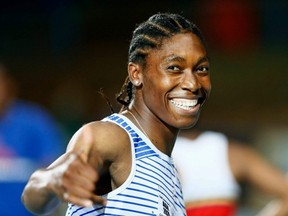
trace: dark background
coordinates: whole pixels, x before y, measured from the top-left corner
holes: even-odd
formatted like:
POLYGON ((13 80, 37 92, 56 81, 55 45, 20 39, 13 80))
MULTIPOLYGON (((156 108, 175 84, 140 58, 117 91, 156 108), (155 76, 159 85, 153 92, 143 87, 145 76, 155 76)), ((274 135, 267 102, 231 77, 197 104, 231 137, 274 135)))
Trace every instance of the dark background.
POLYGON ((109 113, 109 108, 97 92, 102 87, 117 109, 117 103, 114 104, 114 95, 120 89, 126 75, 127 51, 132 32, 136 25, 143 21, 156 12, 176 12, 195 22, 202 30, 208 42, 212 65, 212 78, 213 84, 212 95, 203 112, 199 125, 204 125, 213 128, 217 128, 238 133, 247 133, 259 126, 288 125, 288 116, 286 112, 288 105, 288 74, 287 70, 288 58, 287 1, 212 0, 192 1, 185 0, 171 1, 140 1, 84 0, 80 1, 66 0, 13 1, 1 1, 0 6, 0 57, 6 62, 21 84, 20 96, 43 104, 61 120, 71 121, 88 121, 100 118, 109 113))
MULTIPOLYGON (((288 116, 288 1, 284 0, 199 0, 155 1, 147 0, 83 0, 79 1, 73 0, 13 0, 0 2, 0 60, 5 62, 20 84, 20 97, 40 104, 47 108, 63 126, 68 133, 68 137, 84 123, 102 118, 111 112, 105 101, 97 92, 102 88, 111 101, 116 110, 120 107, 114 101, 115 94, 119 91, 126 76, 127 54, 130 39, 135 26, 157 12, 176 12, 195 22, 201 29, 208 43, 211 61, 212 94, 203 111, 197 127, 222 131, 233 136, 250 142, 271 160, 284 169, 288 170, 287 152, 288 116)), ((250 197, 255 206, 259 205, 259 199, 250 197)))

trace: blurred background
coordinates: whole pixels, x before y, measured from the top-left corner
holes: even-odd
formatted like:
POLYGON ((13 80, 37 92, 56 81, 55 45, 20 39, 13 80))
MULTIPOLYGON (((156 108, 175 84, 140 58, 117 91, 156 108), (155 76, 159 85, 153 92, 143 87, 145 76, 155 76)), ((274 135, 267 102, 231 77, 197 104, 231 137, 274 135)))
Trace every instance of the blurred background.
MULTIPOLYGON (((204 109, 197 127, 217 130, 251 143, 266 157, 283 170, 288 172, 288 113, 288 2, 284 0, 179 0, 175 1, 125 0, 119 1, 105 0, 30 0, 24 1, 13 0, 9 1, 0 1, 0 60, 5 63, 20 85, 20 97, 38 103, 47 109, 59 122, 67 140, 83 123, 100 119, 111 112, 105 100, 97 93, 101 87, 117 111, 118 107, 114 99, 126 76, 127 52, 132 32, 135 26, 157 12, 176 12, 195 22, 199 26, 207 40, 211 59, 212 94, 204 109)), ((264 206, 270 198, 244 186, 243 200, 239 215, 252 215, 264 206)))

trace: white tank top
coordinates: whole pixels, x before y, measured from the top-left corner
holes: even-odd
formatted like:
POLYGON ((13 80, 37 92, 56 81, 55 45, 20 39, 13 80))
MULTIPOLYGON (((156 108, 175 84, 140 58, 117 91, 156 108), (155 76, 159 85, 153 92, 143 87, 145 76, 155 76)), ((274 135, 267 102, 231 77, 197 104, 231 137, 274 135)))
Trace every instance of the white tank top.
POLYGON ((132 158, 132 165, 131 172, 127 180, 119 187, 106 195, 107 201, 107 206, 95 205, 90 208, 84 208, 70 204, 69 205, 66 214, 68 216, 80 216, 84 215, 103 216, 107 215, 120 216, 185 216, 186 214, 179 178, 171 158, 159 151, 150 141, 129 119, 122 115, 114 114, 102 120, 112 122, 120 126, 128 133, 131 142, 132 158))
POLYGON ((178 137, 173 150, 172 155, 179 173, 185 202, 190 202, 208 199, 215 199, 219 198, 230 199, 238 199, 240 188, 230 169, 228 158, 228 141, 225 135, 217 132, 209 132, 204 132, 194 140, 182 137, 178 137))

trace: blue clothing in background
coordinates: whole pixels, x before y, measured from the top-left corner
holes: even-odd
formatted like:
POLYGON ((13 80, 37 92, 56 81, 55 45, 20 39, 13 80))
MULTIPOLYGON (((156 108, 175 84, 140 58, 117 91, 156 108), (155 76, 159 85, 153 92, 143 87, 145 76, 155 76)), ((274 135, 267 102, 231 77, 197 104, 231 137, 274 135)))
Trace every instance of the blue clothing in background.
POLYGON ((32 103, 19 100, 12 103, 8 109, 0 117, 0 216, 28 216, 32 215, 26 210, 21 201, 21 195, 24 187, 33 171, 38 168, 46 166, 58 157, 63 151, 63 140, 58 125, 47 111, 41 107, 32 103))

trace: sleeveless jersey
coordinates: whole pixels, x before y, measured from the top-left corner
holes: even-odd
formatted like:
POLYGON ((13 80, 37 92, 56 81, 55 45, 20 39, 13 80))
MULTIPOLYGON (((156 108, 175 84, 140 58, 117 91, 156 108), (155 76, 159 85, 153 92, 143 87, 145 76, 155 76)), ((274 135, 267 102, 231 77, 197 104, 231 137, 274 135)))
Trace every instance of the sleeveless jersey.
POLYGON ((101 121, 108 121, 117 124, 127 132, 130 138, 132 154, 132 165, 130 174, 126 181, 118 188, 105 195, 107 202, 106 206, 98 205, 88 208, 80 207, 69 203, 66 216, 82 216, 87 215, 92 216, 103 216, 107 215, 120 216, 142 216, 146 215, 153 216, 184 216, 186 215, 184 203, 178 175, 172 160, 172 158, 159 151, 150 141, 129 119, 122 115, 118 114, 112 114, 101 121))
POLYGON ((234 200, 238 198, 240 191, 240 187, 231 171, 228 159, 228 138, 223 134, 218 132, 206 131, 201 134, 194 140, 184 137, 178 137, 175 144, 172 154, 175 164, 179 171, 183 192, 185 202, 190 202, 208 199, 214 199, 221 198, 234 200))
MULTIPOLYGON (((184 198, 185 202, 189 202, 220 198, 235 200, 239 197, 240 187, 238 184, 231 171, 228 159, 228 139, 224 134, 216 132, 208 131, 198 136, 195 140, 183 137, 178 137, 176 141, 172 155, 175 161, 176 166, 179 166, 180 178, 182 182, 184 198)), ((235 216, 237 207, 235 202, 230 202, 228 203, 213 203, 191 206, 186 206, 187 216, 235 216)))

